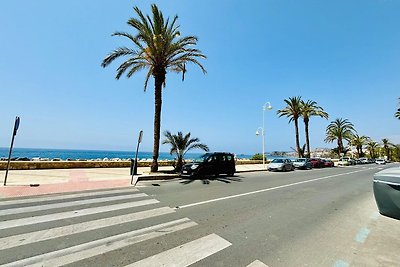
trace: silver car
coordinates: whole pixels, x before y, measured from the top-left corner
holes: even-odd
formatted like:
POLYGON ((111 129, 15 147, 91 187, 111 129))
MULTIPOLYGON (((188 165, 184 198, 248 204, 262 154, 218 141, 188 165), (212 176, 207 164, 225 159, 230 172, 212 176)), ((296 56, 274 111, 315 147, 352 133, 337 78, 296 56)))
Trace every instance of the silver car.
POLYGON ((295 168, 291 160, 289 159, 283 159, 285 158, 277 159, 272 160, 270 164, 268 166, 268 170, 271 171, 291 171, 295 169, 295 168))

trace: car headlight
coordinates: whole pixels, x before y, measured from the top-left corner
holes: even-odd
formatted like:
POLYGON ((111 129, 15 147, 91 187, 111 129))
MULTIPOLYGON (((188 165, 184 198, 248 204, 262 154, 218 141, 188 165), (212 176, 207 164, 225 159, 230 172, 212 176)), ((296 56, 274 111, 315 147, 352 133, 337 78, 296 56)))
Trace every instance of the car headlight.
POLYGON ((192 165, 191 168, 192 170, 196 170, 194 169, 198 168, 199 165, 192 165))

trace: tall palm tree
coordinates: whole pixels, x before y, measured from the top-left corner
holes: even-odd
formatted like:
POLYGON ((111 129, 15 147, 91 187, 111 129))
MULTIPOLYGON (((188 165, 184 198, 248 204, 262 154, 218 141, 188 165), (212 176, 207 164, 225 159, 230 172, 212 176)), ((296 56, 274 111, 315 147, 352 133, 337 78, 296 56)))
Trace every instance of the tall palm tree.
POLYGON ((176 154, 177 158, 177 162, 175 166, 175 171, 180 171, 182 168, 185 154, 189 151, 193 149, 200 149, 206 151, 210 151, 207 145, 200 143, 199 138, 190 138, 191 134, 190 132, 185 135, 181 132, 176 135, 168 131, 164 131, 164 135, 166 139, 162 141, 162 144, 167 144, 171 145, 170 154, 176 154))
POLYGON ((187 63, 192 63, 198 66, 205 73, 207 72, 198 60, 200 58, 206 58, 199 49, 194 48, 198 41, 197 37, 193 36, 180 37, 179 27, 176 15, 171 21, 168 17, 165 21, 162 13, 155 4, 151 5, 152 11, 152 16, 145 16, 138 7, 133 8, 139 18, 130 18, 127 23, 136 31, 135 36, 125 32, 115 32, 112 36, 121 36, 126 38, 131 42, 132 48, 124 47, 119 47, 106 56, 101 65, 105 67, 118 58, 122 57, 127 59, 117 69, 116 79, 119 79, 125 72, 128 78, 140 70, 147 69, 147 73, 144 85, 144 89, 146 92, 148 81, 152 75, 155 82, 155 101, 154 134, 153 161, 151 167, 152 171, 158 171, 158 163, 161 120, 162 92, 162 87, 165 87, 166 75, 168 71, 182 73, 182 80, 184 80, 187 63))
POLYGON ((382 146, 384 153, 388 160, 390 160, 390 148, 394 146, 394 144, 393 144, 388 140, 390 139, 385 138, 383 139, 382 140, 382 146))
POLYGON ((318 116, 322 118, 328 119, 329 117, 328 113, 323 110, 323 108, 317 105, 317 102, 310 100, 305 101, 307 102, 301 101, 302 109, 301 115, 303 118, 304 123, 305 127, 306 142, 307 150, 307 157, 310 157, 310 150, 309 131, 309 123, 310 117, 314 116, 318 116))
POLYGON ((373 142, 372 140, 367 143, 367 149, 369 152, 371 158, 375 158, 376 156, 376 151, 379 147, 378 143, 374 141, 373 142))
POLYGON ((301 95, 296 97, 288 97, 290 98, 284 100, 287 105, 284 109, 278 110, 277 113, 280 117, 285 116, 289 119, 289 123, 293 121, 295 125, 296 145, 296 149, 299 157, 303 157, 302 152, 300 146, 299 137, 298 120, 302 113, 301 95))
POLYGON ((365 146, 370 139, 369 137, 365 136, 359 136, 358 134, 354 134, 350 140, 351 145, 354 145, 356 148, 359 159, 360 157, 364 157, 363 146, 365 146))
POLYGON ((343 139, 348 140, 350 140, 354 133, 355 132, 354 125, 346 119, 340 118, 339 118, 334 121, 332 121, 328 126, 327 125, 325 142, 332 142, 336 140, 337 140, 338 150, 339 154, 344 153, 344 150, 343 139))
MULTIPOLYGON (((396 114, 395 112, 395 117, 400 120, 400 108, 398 108, 396 114)), ((399 106, 400 104, 400 97, 399 99, 399 106)))

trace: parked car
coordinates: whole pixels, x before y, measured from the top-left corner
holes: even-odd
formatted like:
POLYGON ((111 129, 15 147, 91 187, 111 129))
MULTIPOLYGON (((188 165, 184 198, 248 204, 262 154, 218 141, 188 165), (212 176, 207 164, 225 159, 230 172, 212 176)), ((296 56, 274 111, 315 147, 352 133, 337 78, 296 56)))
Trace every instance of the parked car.
POLYGON ((325 167, 325 165, 323 161, 319 158, 311 158, 310 161, 314 169, 315 168, 321 168, 325 167))
POLYGON ((359 158, 359 159, 361 163, 362 164, 366 164, 370 163, 368 159, 366 158, 359 158))
POLYGON ((295 169, 295 168, 291 160, 289 159, 275 159, 271 161, 271 162, 268 166, 268 170, 271 171, 291 171, 295 169))
POLYGON ((338 165, 341 166, 346 166, 353 165, 354 161, 354 160, 348 157, 341 157, 338 162, 338 165))
POLYGON ((295 168, 300 169, 312 169, 312 164, 308 158, 296 158, 298 159, 293 159, 292 162, 295 168))
POLYGON ((324 159, 322 160, 324 163, 324 167, 334 167, 334 162, 332 160, 328 159, 324 159))
POLYGON ((386 162, 385 159, 376 159, 375 163, 379 165, 383 165, 387 163, 386 162))
POLYGON ((188 177, 203 177, 213 175, 227 174, 229 176, 233 176, 235 172, 235 162, 233 153, 218 152, 213 153, 207 153, 203 155, 200 159, 193 162, 194 163, 186 164, 182 167, 181 176, 188 177))

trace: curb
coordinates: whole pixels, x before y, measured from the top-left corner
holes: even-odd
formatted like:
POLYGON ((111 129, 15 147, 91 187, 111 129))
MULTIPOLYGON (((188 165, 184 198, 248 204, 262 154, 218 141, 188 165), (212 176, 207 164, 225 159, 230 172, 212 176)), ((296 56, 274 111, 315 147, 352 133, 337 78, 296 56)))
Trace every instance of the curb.
MULTIPOLYGON (((162 174, 160 175, 141 175, 138 177, 138 181, 142 181, 157 180, 171 180, 177 178, 181 178, 181 176, 177 174, 162 174)), ((265 172, 268 170, 240 170, 242 171, 237 171, 234 173, 240 173, 257 172, 265 172)))

